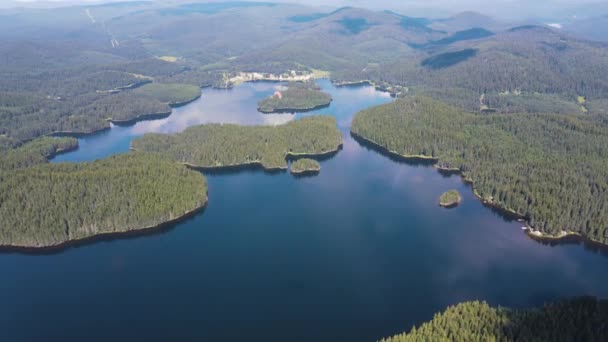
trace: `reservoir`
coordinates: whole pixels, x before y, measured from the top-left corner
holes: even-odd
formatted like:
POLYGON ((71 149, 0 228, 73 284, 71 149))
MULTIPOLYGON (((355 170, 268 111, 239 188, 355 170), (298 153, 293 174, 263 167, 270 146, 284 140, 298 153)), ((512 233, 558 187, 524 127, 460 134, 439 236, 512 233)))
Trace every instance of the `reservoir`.
POLYGON ((247 83, 230 90, 204 89, 200 100, 174 110, 168 118, 118 127, 79 140, 80 149, 54 158, 53 162, 89 161, 128 151, 131 140, 147 132, 173 133, 201 123, 280 124, 311 114, 335 115, 344 139, 343 149, 330 159, 320 160, 321 171, 317 176, 296 178, 287 172, 270 173, 258 169, 206 174, 209 188, 209 204, 203 212, 162 232, 90 243, 49 254, 0 253, 0 303, 0 330, 5 341, 77 339, 90 341, 111 339, 229 341, 245 338, 256 341, 372 341, 411 329, 412 325, 432 319, 434 313, 464 300, 484 300, 493 305, 527 307, 566 297, 588 295, 608 298, 608 256, 578 244, 542 245, 523 234, 520 223, 509 220, 481 204, 458 175, 443 175, 429 165, 407 163, 392 159, 350 137, 350 121, 357 111, 391 101, 391 96, 366 85, 336 88, 327 80, 318 80, 319 85, 334 98, 330 106, 311 113, 291 114, 260 114, 256 102, 274 93, 281 84, 266 82, 247 83), (456 208, 447 210, 438 206, 439 195, 452 188, 460 191, 464 201, 456 208))

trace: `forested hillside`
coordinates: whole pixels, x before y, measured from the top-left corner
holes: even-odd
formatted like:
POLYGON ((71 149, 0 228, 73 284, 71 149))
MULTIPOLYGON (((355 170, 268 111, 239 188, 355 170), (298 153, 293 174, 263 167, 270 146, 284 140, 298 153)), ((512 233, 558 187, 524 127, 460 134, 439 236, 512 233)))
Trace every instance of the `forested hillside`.
POLYGON ((324 12, 301 5, 224 3, 180 4, 156 2, 135 2, 100 6, 75 6, 42 11, 28 9, 0 11, 0 38, 7 43, 0 45, 0 134, 15 140, 27 140, 56 131, 88 133, 108 127, 108 119, 127 122, 168 111, 167 104, 192 99, 179 90, 170 98, 151 90, 161 84, 226 87, 225 80, 241 72, 275 73, 311 72, 315 69, 329 71, 334 82, 349 82, 367 80, 394 93, 425 93, 471 111, 486 110, 505 112, 552 112, 563 104, 574 106, 579 95, 591 101, 608 99, 608 50, 604 44, 584 41, 544 27, 526 26, 509 29, 507 25, 475 13, 465 13, 443 20, 414 17, 388 11, 379 12, 350 7, 324 12), (133 89, 152 82, 147 91, 133 89), (49 21, 48 17, 62 17, 62 22, 49 21), (559 98, 559 106, 552 103, 553 98, 559 98))
POLYGON ((54 132, 88 133, 109 127, 109 120, 126 121, 150 114, 171 113, 170 105, 177 104, 190 101, 200 96, 200 89, 192 85, 180 85, 151 83, 132 90, 96 91, 79 94, 57 96, 53 95, 44 95, 39 92, 20 91, 0 92, 0 134, 4 134, 14 139, 21 140, 29 139, 54 132))
POLYGON ((259 164, 267 169, 283 169, 287 167, 286 156, 290 154, 297 155, 318 155, 337 151, 342 142, 342 137, 336 126, 336 119, 329 116, 310 116, 278 126, 243 126, 228 124, 209 124, 191 127, 180 133, 171 135, 161 134, 147 134, 140 138, 133 141, 132 146, 135 150, 158 153, 179 162, 202 168, 218 168, 251 164, 259 164))
POLYGON ((583 96, 591 100, 608 98, 608 48, 603 44, 586 42, 543 27, 525 26, 505 31, 481 39, 452 43, 442 48, 436 45, 429 55, 417 60, 410 58, 404 58, 397 62, 367 67, 360 70, 349 68, 338 70, 332 75, 333 80, 348 81, 366 79, 379 83, 384 83, 423 91, 430 89, 442 99, 466 109, 477 111, 484 105, 505 112, 514 112, 513 106, 504 102, 475 104, 482 95, 498 97, 499 94, 505 94, 527 96, 528 99, 515 98, 517 110, 549 112, 556 106, 552 106, 550 99, 545 101, 540 98, 545 94, 554 97, 559 97, 559 102, 569 102, 570 106, 576 103, 577 96, 583 96), (470 93, 453 94, 452 89, 462 89, 470 93), (530 101, 530 97, 536 97, 531 107, 521 106, 530 101))
POLYGON ((204 205, 207 199, 206 179, 199 173, 170 161, 146 153, 131 153, 89 163, 76 164, 72 163, 46 164, 10 171, 0 171, 0 245, 18 247, 48 247, 101 234, 126 232, 155 226, 178 218, 204 205))
MULTIPOLYGON (((388 140, 378 142, 403 153, 430 153, 439 156, 443 164, 457 167, 474 180, 482 198, 528 217, 533 228, 557 235, 563 230, 577 232, 605 242, 603 204, 605 191, 604 152, 592 146, 604 146, 608 90, 608 49, 605 44, 585 41, 546 27, 528 25, 512 27, 475 13, 463 13, 447 19, 425 19, 387 11, 378 12, 350 7, 324 12, 304 6, 277 4, 206 4, 128 3, 117 5, 59 8, 50 11, 10 10, 0 24, 0 37, 8 43, 0 46, 0 144, 8 148, 21 145, 24 141, 54 132, 92 132, 109 127, 109 121, 127 123, 168 113, 172 104, 190 101, 200 95, 197 86, 227 86, 221 82, 241 72, 279 73, 309 73, 319 69, 330 72, 333 82, 368 80, 403 97, 428 96, 472 112, 513 114, 513 119, 503 115, 477 116, 439 106, 438 114, 419 118, 424 125, 406 127, 425 138, 412 141, 412 135, 401 134, 388 140), (425 131, 427 123, 440 124, 440 133, 425 131), (44 19, 48 15, 61 16, 65 22, 55 23, 44 19), (488 143, 489 136, 505 143, 488 143), (567 172, 558 173, 556 162, 567 172)), ((317 153, 336 149, 336 132, 303 133, 309 140, 305 144, 290 146, 278 132, 285 128, 248 128, 210 125, 182 133, 210 143, 189 148, 182 135, 170 136, 151 135, 133 144, 164 153, 177 160, 207 167, 257 162, 269 167, 285 167, 284 157, 291 147, 317 153), (229 135, 255 132, 257 140, 246 147, 229 135), (329 140, 314 140, 321 136, 330 136, 329 140)), ((354 129, 382 140, 378 133, 356 120, 354 129)), ((389 118, 379 125, 402 124, 389 118)), ((396 102, 399 107, 412 100, 396 102)))
POLYGON ((18 169, 46 163, 48 159, 59 153, 75 149, 79 146, 77 139, 64 137, 65 138, 42 137, 22 145, 17 148, 4 150, 0 149, 0 171, 18 169))
POLYGON ((608 124, 603 116, 580 114, 477 114, 467 113, 426 97, 410 97, 388 104, 366 110, 357 114, 352 123, 352 132, 400 155, 409 156, 423 156, 436 158, 438 167, 455 168, 474 183, 474 190, 485 202, 513 211, 526 218, 532 228, 553 236, 559 236, 567 232, 573 232, 603 243, 608 243, 608 124))
POLYGON ((463 303, 450 307, 442 313, 436 314, 432 320, 412 329, 410 332, 386 338, 380 341, 385 342, 430 341, 570 341, 604 341, 608 339, 608 301, 588 297, 582 297, 549 304, 541 308, 516 310, 500 307, 496 308, 490 307, 487 303, 476 301, 463 303))

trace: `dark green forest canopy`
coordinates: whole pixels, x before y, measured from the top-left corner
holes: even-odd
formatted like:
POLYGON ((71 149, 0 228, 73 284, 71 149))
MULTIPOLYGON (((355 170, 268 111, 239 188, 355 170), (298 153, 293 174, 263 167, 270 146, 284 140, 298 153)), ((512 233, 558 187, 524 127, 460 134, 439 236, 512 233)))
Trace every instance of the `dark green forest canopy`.
POLYGON ((138 95, 157 100, 168 105, 177 105, 191 101, 199 97, 201 93, 200 88, 196 86, 184 84, 170 84, 150 83, 134 90, 132 94, 138 95))
MULTIPOLYGON (((530 25, 516 30, 450 28, 450 21, 441 22, 446 32, 430 29, 433 20, 405 17, 389 12, 377 12, 356 8, 344 8, 318 16, 317 9, 278 4, 163 4, 151 2, 102 7, 87 7, 95 22, 88 19, 80 8, 55 9, 52 14, 63 18, 62 22, 41 20, 49 14, 43 10, 24 10, 15 16, 6 15, 0 25, 0 62, 0 134, 21 142, 55 131, 90 132, 109 127, 107 120, 128 121, 146 115, 166 112, 169 100, 127 89, 151 82, 201 86, 220 85, 225 76, 247 71, 278 74, 293 71, 310 71, 314 68, 330 71, 334 82, 372 80, 374 84, 393 89, 442 89, 441 99, 454 104, 466 103, 464 108, 476 110, 474 104, 483 93, 490 96, 507 91, 525 94, 550 94, 575 103, 576 96, 585 96, 590 102, 608 99, 608 49, 604 45, 577 39, 562 32, 530 25), (156 57, 168 55, 176 57, 173 63, 156 57), (426 50, 411 48, 430 44, 433 48, 426 50), (250 20, 242 21, 245 14, 250 20)), ((530 112, 551 107, 550 102, 531 98, 500 99, 486 105, 499 111, 514 112, 531 103, 524 111, 530 112)))
POLYGON ((446 311, 436 314, 432 320, 412 329, 409 333, 405 333, 380 340, 384 342, 436 341, 468 341, 473 342, 482 341, 608 341, 608 301, 587 297, 582 297, 549 304, 541 308, 516 310, 500 307, 496 308, 490 307, 487 303, 476 301, 463 303, 449 307, 446 311))
POLYGON ((89 163, 71 163, 47 164, 11 171, 0 171, 0 245, 18 247, 48 247, 101 234, 126 232, 156 226, 180 217, 204 205, 207 199, 207 188, 205 179, 202 175, 183 166, 151 154, 139 153, 128 153, 89 163))
POLYGON ((200 89, 193 85, 167 84, 150 83, 132 90, 125 90, 113 92, 92 92, 71 96, 66 98, 62 97, 43 96, 35 92, 12 92, 0 93, 0 134, 5 134, 14 139, 23 140, 54 132, 87 133, 110 127, 108 120, 124 121, 147 115, 172 112, 170 106, 191 101, 200 96, 200 89))
MULTIPOLYGON (((576 96, 584 96, 590 100, 608 99, 608 50, 605 45, 586 42, 552 30, 536 27, 532 27, 516 31, 505 31, 482 39, 467 41, 460 41, 457 45, 437 46, 429 51, 429 55, 413 56, 404 57, 397 61, 368 65, 363 68, 339 68, 331 74, 334 81, 370 80, 378 84, 406 87, 410 89, 429 88, 441 89, 448 92, 454 89, 464 89, 471 93, 454 94, 444 93, 442 99, 454 104, 471 103, 478 100, 482 94, 515 93, 537 95, 552 94, 576 104, 576 96)), ((544 112, 551 106, 547 103, 539 109, 544 112)), ((525 110, 532 111, 539 107, 536 102, 533 107, 525 110)), ((517 99, 518 105, 528 100, 517 99)), ((507 105, 503 101, 495 105, 507 105)), ((471 106, 462 106, 469 111, 471 106)), ((505 112, 513 112, 510 107, 505 112)), ((501 111, 502 107, 494 107, 501 111)))
POLYGON ((526 218, 531 227, 546 234, 557 236, 563 231, 576 233, 603 243, 608 243, 608 123, 602 116, 579 114, 474 114, 461 111, 435 100, 423 97, 410 97, 366 110, 357 114, 352 123, 352 132, 400 155, 420 155, 437 158, 439 167, 459 169, 465 177, 473 181, 475 192, 486 202, 513 211, 526 218))
POLYGON ((342 143, 342 137, 336 126, 336 118, 328 116, 310 116, 283 125, 273 126, 242 126, 230 124, 209 124, 191 127, 180 133, 171 135, 161 134, 147 134, 132 142, 132 147, 139 151, 155 152, 166 156, 176 161, 203 168, 217 168, 250 164, 259 164, 268 169, 286 168, 286 156, 290 154, 297 155, 318 155, 336 151, 342 143))
POLYGON ((42 137, 24 144, 16 148, 3 151, 0 148, 0 171, 19 169, 46 163, 48 159, 61 152, 72 150, 78 147, 78 143, 77 139, 64 137, 65 138, 42 137))
POLYGON ((311 110, 331 104, 332 96, 324 92, 313 82, 290 82, 287 89, 258 102, 258 110, 264 113, 295 111, 304 111, 311 110))

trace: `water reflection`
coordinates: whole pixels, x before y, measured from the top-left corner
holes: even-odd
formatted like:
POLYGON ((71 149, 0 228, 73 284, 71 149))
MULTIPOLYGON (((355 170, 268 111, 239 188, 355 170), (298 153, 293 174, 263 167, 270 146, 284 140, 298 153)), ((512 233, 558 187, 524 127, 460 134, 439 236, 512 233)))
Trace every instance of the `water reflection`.
POLYGON ((321 114, 335 115, 337 119, 339 127, 346 132, 354 115, 357 111, 370 105, 383 103, 391 100, 389 93, 376 92, 373 87, 367 86, 340 88, 334 87, 328 79, 322 79, 317 82, 325 92, 329 92, 334 100, 329 107, 305 113, 292 114, 288 113, 274 114, 264 114, 257 111, 257 101, 272 95, 276 90, 284 88, 284 84, 269 82, 255 82, 242 84, 236 88, 227 90, 207 88, 202 91, 202 96, 197 100, 185 106, 173 109, 171 115, 163 119, 140 121, 131 126, 119 125, 111 125, 111 129, 95 135, 84 137, 79 140, 80 145, 77 151, 55 157, 52 162, 75 161, 88 161, 107 157, 111 155, 129 150, 130 141, 146 133, 160 133, 167 134, 180 132, 189 127, 207 123, 225 123, 247 125, 280 125, 303 116, 321 114))
POLYGON ((608 259, 576 245, 544 246, 524 235, 519 224, 485 208, 459 176, 441 174, 427 165, 396 159, 350 136, 348 128, 355 112, 391 100, 389 96, 367 87, 334 88, 326 79, 318 83, 335 98, 330 107, 311 113, 268 116, 257 112, 256 103, 282 85, 275 83, 250 83, 228 91, 204 90, 201 100, 177 110, 167 119, 139 123, 130 127, 115 127, 98 135, 81 139, 81 150, 55 158, 75 161, 88 160, 127 151, 132 138, 147 132, 178 132, 193 124, 209 122, 264 124, 277 118, 288 121, 319 112, 337 117, 344 139, 343 150, 331 158, 321 160, 321 172, 313 178, 296 178, 284 171, 270 175, 259 169, 234 170, 228 173, 205 172, 209 186, 209 204, 206 212, 182 223, 169 233, 89 245, 42 257, 11 254, 0 255, 0 271, 7 281, 0 282, 0 300, 6 310, 0 310, 0 327, 8 340, 57 339, 90 336, 90 322, 104 322, 104 329, 95 333, 110 340, 130 335, 143 339, 170 339, 185 333, 198 340, 231 340, 243 337, 255 340, 279 341, 290 335, 291 341, 330 340, 369 341, 409 329, 413 325, 432 318, 433 313, 459 301, 479 299, 506 306, 536 306, 550 299, 581 295, 608 297, 608 259), (440 194, 449 189, 460 190, 464 202, 454 210, 444 210, 437 205, 440 194), (64 316, 75 317, 66 329, 64 316), (36 329, 19 329, 36 321, 36 329), (141 326, 131 319, 141 318, 141 326))

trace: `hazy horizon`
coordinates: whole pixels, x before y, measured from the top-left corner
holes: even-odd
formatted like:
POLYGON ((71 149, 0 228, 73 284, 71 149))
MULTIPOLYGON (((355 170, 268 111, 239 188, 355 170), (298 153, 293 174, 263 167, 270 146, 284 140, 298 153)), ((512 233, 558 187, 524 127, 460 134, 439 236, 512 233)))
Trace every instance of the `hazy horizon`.
MULTIPOLYGON (((291 0, 273 0, 268 2, 289 3, 325 8, 348 6, 364 8, 375 10, 391 10, 406 14, 435 17, 452 15, 460 12, 473 11, 498 18, 515 20, 534 17, 543 18, 554 18, 565 19, 578 16, 595 16, 608 14, 608 4, 602 1, 592 0, 541 0, 533 3, 523 0, 496 0, 489 7, 486 1, 480 0, 463 0, 459 1, 439 0, 430 1, 418 0, 381 0, 373 3, 363 0, 311 0, 307 1, 291 0)), ((0 3, 5 3, 1 7, 29 6, 42 7, 85 4, 93 4, 117 2, 129 2, 124 0, 5 0, 0 3)), ((171 0, 162 3, 222 2, 222 1, 171 0)), ((155 0, 142 0, 153 2, 155 0)))

